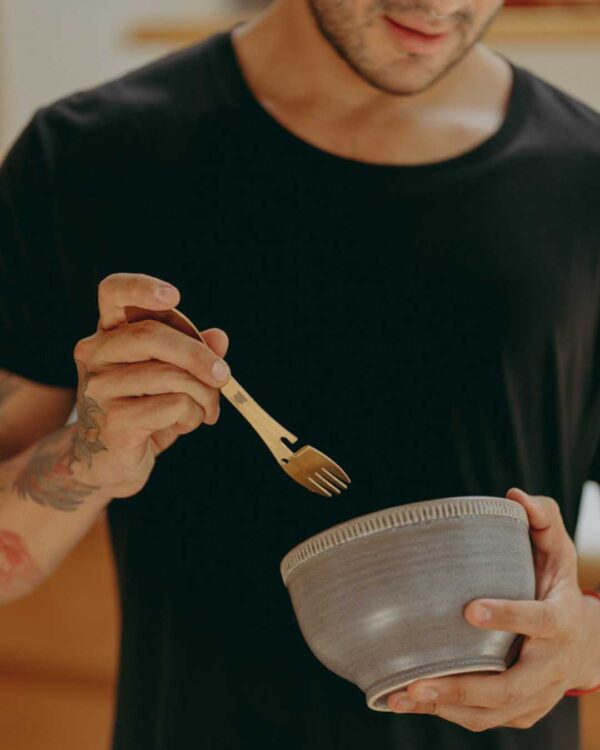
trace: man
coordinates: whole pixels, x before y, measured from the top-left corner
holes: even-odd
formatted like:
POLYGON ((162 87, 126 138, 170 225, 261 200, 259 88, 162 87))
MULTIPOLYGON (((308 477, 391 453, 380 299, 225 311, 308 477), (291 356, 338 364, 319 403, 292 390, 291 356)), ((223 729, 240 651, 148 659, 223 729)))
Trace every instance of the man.
POLYGON ((4 275, 2 291, 3 447, 0 517, 8 565, 4 601, 27 594, 53 569, 105 507, 108 511, 122 595, 123 629, 114 750, 153 748, 355 750, 573 748, 578 744, 577 702, 563 693, 600 684, 600 604, 577 589, 573 535, 583 481, 599 477, 600 381, 598 377, 600 114, 486 48, 479 39, 500 8, 497 0, 447 0, 406 5, 390 0, 278 0, 255 20, 89 92, 80 93, 37 112, 3 165, 0 186, 0 254, 4 275), (539 602, 484 602, 491 618, 476 620, 477 602, 464 609, 470 624, 525 634, 521 657, 506 673, 424 679, 388 698, 389 712, 370 712, 359 689, 322 668, 302 639, 277 567, 285 552, 308 536, 356 515, 417 500, 473 494, 505 496, 527 507, 536 554, 539 602), (225 354, 236 377, 281 423, 340 463, 352 478, 351 489, 328 501, 291 481, 235 410, 216 404, 229 370, 211 371, 225 354), (158 311, 178 306, 205 332, 209 348, 157 321, 129 322, 128 306, 158 311), (78 422, 60 429, 72 406, 77 386, 78 422), (161 281, 176 288, 156 297, 161 281))

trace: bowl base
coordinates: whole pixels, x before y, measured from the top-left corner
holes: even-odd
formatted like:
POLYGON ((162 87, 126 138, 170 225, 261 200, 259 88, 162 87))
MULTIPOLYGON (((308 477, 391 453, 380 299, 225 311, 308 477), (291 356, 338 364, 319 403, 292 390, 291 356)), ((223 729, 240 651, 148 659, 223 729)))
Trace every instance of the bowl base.
POLYGON ((489 671, 496 672, 505 671, 507 667, 504 660, 492 657, 475 659, 455 660, 407 670, 374 684, 367 692, 366 699, 368 707, 376 711, 390 712, 385 698, 390 694, 401 690, 411 683, 421 679, 427 679, 464 673, 489 671))

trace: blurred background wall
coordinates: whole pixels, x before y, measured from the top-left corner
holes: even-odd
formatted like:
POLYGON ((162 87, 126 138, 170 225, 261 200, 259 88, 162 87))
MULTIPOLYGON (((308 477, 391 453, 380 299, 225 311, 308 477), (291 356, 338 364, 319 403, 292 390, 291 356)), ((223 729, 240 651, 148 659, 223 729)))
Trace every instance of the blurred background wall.
POLYGON ((158 22, 162 20, 228 10, 227 0, 0 0, 1 95, 0 150, 14 137, 34 108, 81 87, 88 87, 153 58, 162 51, 157 44, 148 48, 133 45, 126 40, 127 29, 142 21, 158 22))
MULTIPOLYGON (((49 580, 27 599, 0 608, 0 747, 18 750, 108 750, 111 735, 118 650, 119 614, 116 578, 104 516, 49 580)), ((235 0, 0 0, 0 157, 38 107, 80 88, 90 87, 169 51, 175 46, 203 35, 209 27, 230 25, 228 14, 237 8, 235 0)), ((552 20, 553 32, 519 33, 519 16, 512 22, 517 33, 489 41, 491 47, 600 110, 600 4, 585 21, 574 19, 581 33, 566 33, 570 20, 565 17, 565 30, 552 20)), ((584 502, 576 538, 582 562, 581 584, 591 587, 600 583, 600 495, 597 484, 589 482, 584 489, 584 502)), ((600 749, 600 696, 590 696, 582 701, 584 724, 584 750, 600 749)), ((237 0, 238 4, 252 4, 255 0, 237 0)))
POLYGON ((545 40, 542 32, 538 38, 519 41, 508 40, 491 44, 490 46, 516 62, 529 69, 575 96, 579 97, 600 112, 600 33, 596 39, 565 39, 565 41, 545 40))
MULTIPOLYGON (((171 43, 133 44, 127 33, 138 25, 151 24, 155 27, 227 14, 236 8, 254 4, 252 0, 0 0, 0 154, 15 136, 36 107, 79 88, 91 86, 145 62, 170 49, 171 43)), ((515 61, 532 69, 600 109, 600 38, 546 39, 542 29, 537 37, 491 44, 515 61)))

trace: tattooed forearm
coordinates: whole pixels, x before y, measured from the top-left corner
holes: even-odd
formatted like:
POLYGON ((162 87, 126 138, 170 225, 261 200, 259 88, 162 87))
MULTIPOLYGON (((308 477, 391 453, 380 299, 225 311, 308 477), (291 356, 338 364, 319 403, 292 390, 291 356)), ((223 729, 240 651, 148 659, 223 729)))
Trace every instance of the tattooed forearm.
POLYGON ((101 427, 94 415, 105 413, 95 400, 85 394, 90 379, 96 373, 88 372, 82 362, 76 361, 79 374, 79 384, 77 400, 77 422, 51 434, 37 443, 37 448, 17 477, 13 486, 19 497, 33 500, 41 505, 65 511, 76 510, 85 498, 101 487, 76 480, 72 466, 76 462, 82 462, 91 469, 94 453, 108 450, 99 437, 101 427), (70 436, 69 444, 65 447, 63 439, 66 431, 70 436))
POLYGON ((69 425, 39 440, 36 450, 14 480, 13 488, 19 497, 33 500, 41 505, 65 511, 76 510, 86 497, 100 487, 76 480, 69 459, 72 444, 77 440, 77 425, 69 425), (66 431, 71 437, 69 445, 64 447, 63 438, 66 431), (56 444, 56 450, 49 449, 56 444))
POLYGON ((42 573, 32 558, 26 545, 22 538, 14 532, 4 529, 0 529, 0 593, 4 596, 28 590, 42 579, 42 573))

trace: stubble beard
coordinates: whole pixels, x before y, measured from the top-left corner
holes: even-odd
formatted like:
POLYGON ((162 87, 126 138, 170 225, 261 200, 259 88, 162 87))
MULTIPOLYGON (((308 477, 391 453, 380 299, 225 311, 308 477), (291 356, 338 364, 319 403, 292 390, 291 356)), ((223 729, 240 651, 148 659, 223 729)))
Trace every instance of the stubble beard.
MULTIPOLYGON (((470 41, 468 32, 473 23, 472 14, 464 13, 458 17, 457 32, 460 36, 460 42, 438 70, 429 71, 431 74, 419 88, 404 88, 400 85, 390 83, 383 72, 374 65, 368 54, 366 36, 370 28, 380 21, 380 17, 398 6, 393 0, 379 0, 369 8, 363 21, 358 22, 353 15, 348 0, 307 0, 311 12, 320 33, 333 48, 341 59, 361 78, 370 85, 383 92, 398 96, 410 96, 424 91, 448 74, 450 70, 460 63, 485 34, 503 6, 498 6, 470 41)), ((405 58, 408 66, 417 64, 424 56, 408 52, 405 58)))

